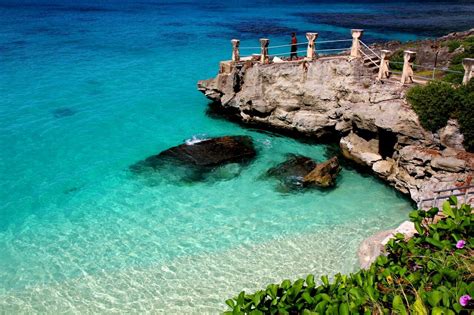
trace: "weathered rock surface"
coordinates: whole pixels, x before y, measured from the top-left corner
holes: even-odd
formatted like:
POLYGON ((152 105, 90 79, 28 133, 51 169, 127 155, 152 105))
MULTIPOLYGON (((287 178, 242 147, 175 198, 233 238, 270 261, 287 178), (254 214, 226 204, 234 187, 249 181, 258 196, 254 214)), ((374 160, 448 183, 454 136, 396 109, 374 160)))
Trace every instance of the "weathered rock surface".
POLYGON ((317 165, 311 172, 304 176, 303 180, 303 184, 306 186, 331 187, 335 185, 337 176, 339 174, 341 167, 340 169, 339 163, 337 157, 334 157, 324 162, 317 165))
POLYGON ((234 162, 244 162, 250 160, 256 156, 256 151, 253 144, 252 138, 248 136, 226 136, 224 137, 213 138, 190 144, 183 144, 173 147, 162 152, 157 155, 152 156, 131 166, 131 170, 138 171, 145 168, 158 169, 162 164, 171 161, 177 163, 200 168, 208 168, 234 162))
POLYGON ((372 73, 365 68, 360 60, 341 57, 322 58, 311 62, 304 61, 263 65, 250 62, 230 66, 227 72, 222 72, 214 79, 198 82, 199 89, 223 110, 237 116, 242 122, 289 131, 316 138, 340 138, 340 147, 345 157, 373 170, 375 174, 400 191, 408 195, 415 201, 433 196, 431 191, 469 182, 473 175, 474 155, 464 151, 462 144, 463 139, 456 121, 450 121, 447 126, 434 133, 425 130, 420 124, 417 116, 405 99, 407 88, 394 81, 376 81, 372 73))
MULTIPOLYGON (((447 126, 434 133, 425 130, 420 124, 417 116, 405 99, 407 87, 391 80, 377 81, 372 73, 364 68, 361 60, 342 57, 319 58, 318 60, 264 65, 252 63, 234 65, 226 72, 222 72, 214 79, 198 82, 198 88, 223 109, 247 123, 289 131, 316 138, 338 137, 343 155, 361 165, 371 169, 379 177, 403 193, 408 195, 422 208, 432 207, 432 202, 419 202, 424 199, 434 197, 434 191, 447 188, 460 187, 452 193, 463 193, 462 186, 470 185, 474 176, 474 154, 465 151, 458 123, 450 119, 447 126)), ((395 233, 403 233, 408 237, 415 232, 411 222, 405 222, 395 230, 382 232, 367 240, 361 246, 359 255, 362 266, 368 266, 381 252, 388 239, 395 233)), ((418 61, 434 60, 422 52, 418 61)), ((473 204, 474 197, 465 201, 473 204)))
POLYGON ((406 240, 407 239, 411 238, 417 233, 413 223, 409 221, 405 221, 395 229, 380 232, 366 239, 360 244, 358 252, 359 261, 361 268, 365 269, 369 268, 371 264, 375 261, 377 257, 384 253, 384 248, 388 241, 392 238, 397 234, 400 233, 404 235, 406 240))
POLYGON ((279 179, 283 185, 290 189, 313 186, 322 187, 330 187, 335 185, 336 179, 340 169, 337 157, 334 157, 322 163, 318 164, 310 158, 303 156, 294 155, 285 161, 268 170, 266 176, 273 177, 279 179))

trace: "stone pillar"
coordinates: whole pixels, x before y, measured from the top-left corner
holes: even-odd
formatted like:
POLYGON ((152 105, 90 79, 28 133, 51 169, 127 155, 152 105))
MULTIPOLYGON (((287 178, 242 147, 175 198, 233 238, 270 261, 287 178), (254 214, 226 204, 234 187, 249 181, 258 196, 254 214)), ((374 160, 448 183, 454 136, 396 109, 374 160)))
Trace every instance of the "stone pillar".
POLYGON ((240 40, 234 39, 231 40, 231 41, 233 49, 232 52, 232 61, 235 62, 239 62, 240 60, 240 53, 239 48, 240 44, 240 40))
POLYGON ((267 63, 268 59, 268 53, 269 39, 262 38, 261 40, 260 38, 261 50, 261 56, 260 60, 262 64, 267 63))
POLYGON ((308 41, 307 52, 307 58, 308 60, 312 60, 316 58, 316 51, 315 42, 318 36, 318 33, 306 33, 306 37, 308 41))
POLYGON ((472 58, 464 58, 462 63, 465 71, 462 84, 467 85, 472 78, 473 78, 474 66, 474 59, 472 58))
POLYGON ((359 29, 353 29, 351 30, 352 36, 352 41, 351 54, 350 56, 354 58, 357 58, 361 56, 360 51, 360 39, 364 31, 365 30, 359 29))
POLYGON ((404 61, 403 70, 401 78, 401 83, 403 84, 412 83, 413 81, 413 63, 416 57, 416 52, 415 52, 408 50, 404 51, 404 61))
POLYGON ((381 57, 379 69, 378 78, 380 80, 388 78, 390 74, 389 61, 389 59, 388 58, 391 52, 392 51, 386 50, 381 50, 381 57))

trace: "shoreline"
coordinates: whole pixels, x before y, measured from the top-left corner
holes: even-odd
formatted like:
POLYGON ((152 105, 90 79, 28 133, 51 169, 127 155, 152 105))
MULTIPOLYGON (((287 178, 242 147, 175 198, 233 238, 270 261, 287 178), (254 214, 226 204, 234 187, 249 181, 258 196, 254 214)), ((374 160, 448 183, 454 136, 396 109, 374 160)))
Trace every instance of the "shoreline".
MULTIPOLYGON (((429 203, 421 204, 422 199, 436 198, 436 190, 457 187, 451 193, 460 192, 460 187, 469 185, 474 177, 474 154, 466 151, 463 145, 463 138, 456 120, 450 119, 447 125, 436 132, 427 131, 421 125, 417 116, 405 97, 409 87, 389 79, 376 80, 374 72, 359 58, 335 56, 337 57, 264 64, 256 61, 234 62, 222 62, 219 73, 215 78, 199 81, 198 90, 211 100, 208 111, 216 111, 227 119, 252 128, 267 130, 300 139, 310 139, 316 143, 339 143, 339 154, 358 165, 358 171, 364 170, 408 197, 421 208, 430 208, 429 203)), ((387 241, 398 232, 410 237, 415 234, 414 224, 405 220, 395 229, 378 233, 362 242, 358 251, 361 267, 367 267, 382 251, 387 241)), ((434 40, 423 40, 399 45, 421 45, 434 40)), ((469 37, 474 30, 461 33, 469 37)), ((451 34, 443 38, 457 37, 451 34)))

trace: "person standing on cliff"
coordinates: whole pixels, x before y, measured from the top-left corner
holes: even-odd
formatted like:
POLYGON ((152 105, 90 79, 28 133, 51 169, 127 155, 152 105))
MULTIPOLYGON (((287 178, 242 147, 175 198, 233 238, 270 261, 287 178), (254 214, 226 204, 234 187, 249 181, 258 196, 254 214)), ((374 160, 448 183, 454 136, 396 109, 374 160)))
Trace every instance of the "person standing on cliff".
POLYGON ((293 60, 293 56, 296 59, 298 59, 297 54, 297 41, 296 34, 293 32, 292 34, 291 43, 290 60, 293 60))

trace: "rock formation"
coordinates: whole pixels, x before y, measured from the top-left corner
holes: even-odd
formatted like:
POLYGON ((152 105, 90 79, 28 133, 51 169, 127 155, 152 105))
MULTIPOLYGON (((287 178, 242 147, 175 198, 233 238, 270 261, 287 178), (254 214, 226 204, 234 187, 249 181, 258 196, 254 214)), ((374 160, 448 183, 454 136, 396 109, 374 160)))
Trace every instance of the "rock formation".
POLYGON ((287 160, 268 170, 266 174, 269 177, 278 178, 288 191, 289 190, 298 188, 315 186, 324 188, 334 186, 340 170, 340 166, 336 157, 334 157, 329 160, 319 164, 310 158, 304 156, 292 155, 287 160))
POLYGON ((245 123, 292 132, 318 139, 327 137, 340 139, 340 146, 344 156, 365 167, 400 191, 408 195, 415 201, 432 196, 432 191, 470 182, 474 168, 474 155, 464 151, 463 138, 456 121, 450 121, 448 125, 435 133, 427 131, 421 126, 415 113, 405 99, 406 87, 390 80, 376 81, 372 72, 365 68, 361 60, 338 56, 319 58, 311 62, 306 61, 270 64, 264 65, 250 61, 245 63, 231 64, 214 79, 199 81, 198 87, 217 107, 245 123))
POLYGON ((331 187, 335 185, 336 179, 339 173, 341 168, 340 169, 339 163, 337 157, 333 157, 327 161, 319 164, 309 173, 303 178, 303 184, 306 186, 331 187))
POLYGON ((157 155, 151 156, 146 159, 135 164, 130 167, 132 171, 139 172, 146 170, 156 170, 161 168, 165 163, 172 163, 180 165, 189 166, 202 171, 210 170, 214 167, 230 163, 239 163, 248 161, 252 159, 256 156, 256 151, 253 144, 252 138, 248 136, 224 136, 226 137, 213 138, 191 143, 186 143, 173 147, 162 152, 157 155))

